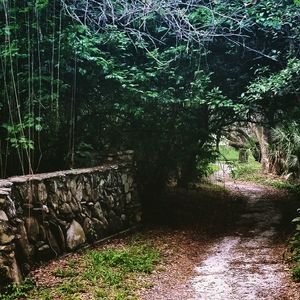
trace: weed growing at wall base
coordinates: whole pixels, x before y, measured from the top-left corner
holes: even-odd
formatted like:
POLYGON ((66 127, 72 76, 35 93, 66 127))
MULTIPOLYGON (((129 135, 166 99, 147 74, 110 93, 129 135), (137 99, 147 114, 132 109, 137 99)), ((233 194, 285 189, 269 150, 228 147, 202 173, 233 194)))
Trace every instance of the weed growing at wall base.
POLYGON ((9 300, 22 299, 26 299, 31 290, 34 289, 35 286, 33 280, 29 278, 27 278, 20 284, 13 284, 9 286, 8 286, 6 290, 0 293, 0 300, 9 300))
POLYGON ((101 250, 88 250, 77 258, 76 261, 72 260, 68 261, 66 265, 58 267, 52 271, 52 276, 58 279, 56 284, 52 286, 43 288, 35 286, 34 282, 29 279, 25 280, 21 285, 12 285, 7 292, 0 295, 0 300, 15 300, 20 299, 43 300, 57 299, 66 300, 88 299, 119 300, 136 300, 136 291, 140 288, 145 287, 150 284, 145 279, 154 269, 156 264, 160 261, 160 253, 155 248, 137 241, 136 242, 113 249, 101 250))

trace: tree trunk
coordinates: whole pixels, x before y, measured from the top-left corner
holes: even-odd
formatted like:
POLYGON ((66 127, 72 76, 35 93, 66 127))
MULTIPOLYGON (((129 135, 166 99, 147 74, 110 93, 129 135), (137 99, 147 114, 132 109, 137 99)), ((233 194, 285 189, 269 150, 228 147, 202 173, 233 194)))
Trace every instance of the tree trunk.
POLYGON ((188 184, 195 178, 196 168, 196 154, 192 153, 183 163, 183 164, 181 167, 181 168, 180 176, 177 182, 177 186, 180 187, 184 188, 188 188, 188 184))
POLYGON ((244 163, 248 163, 248 153, 246 149, 244 148, 240 148, 239 151, 239 162, 244 163))
POLYGON ((270 168, 269 149, 269 141, 268 130, 265 128, 261 126, 257 125, 254 126, 254 131, 256 136, 259 143, 261 155, 261 161, 262 169, 263 173, 268 173, 270 172, 270 168))

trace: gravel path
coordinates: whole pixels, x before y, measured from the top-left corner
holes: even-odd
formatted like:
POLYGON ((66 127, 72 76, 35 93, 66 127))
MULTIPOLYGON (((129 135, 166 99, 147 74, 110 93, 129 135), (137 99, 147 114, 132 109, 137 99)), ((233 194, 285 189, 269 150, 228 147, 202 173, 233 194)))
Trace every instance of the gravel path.
POLYGON ((193 296, 187 299, 194 300, 202 299, 213 300, 233 300, 284 299, 296 300, 300 299, 300 291, 298 286, 291 281, 289 272, 282 258, 285 247, 284 243, 278 242, 278 230, 282 217, 281 212, 275 202, 277 197, 270 197, 270 189, 252 184, 234 183, 229 183, 228 187, 233 190, 237 190, 247 197, 247 206, 237 222, 237 231, 220 239, 208 252, 205 260, 196 268, 197 276, 190 280, 195 292, 193 296))

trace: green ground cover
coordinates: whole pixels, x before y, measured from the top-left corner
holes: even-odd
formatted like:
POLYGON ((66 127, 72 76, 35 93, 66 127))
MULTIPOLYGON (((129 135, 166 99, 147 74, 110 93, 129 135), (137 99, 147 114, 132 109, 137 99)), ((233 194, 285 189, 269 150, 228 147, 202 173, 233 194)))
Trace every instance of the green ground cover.
POLYGON ((66 265, 56 268, 52 271, 52 275, 58 279, 57 283, 50 287, 45 286, 41 287, 36 286, 34 281, 29 278, 20 285, 13 285, 7 292, 0 295, 0 300, 30 299, 39 300, 61 299, 62 300, 92 299, 115 300, 136 300, 136 290, 150 284, 145 280, 137 280, 136 277, 147 277, 147 274, 151 274, 154 269, 156 264, 160 261, 160 255, 159 251, 152 247, 143 243, 135 241, 133 244, 126 245, 116 249, 98 250, 88 250, 77 258, 68 260, 66 265))

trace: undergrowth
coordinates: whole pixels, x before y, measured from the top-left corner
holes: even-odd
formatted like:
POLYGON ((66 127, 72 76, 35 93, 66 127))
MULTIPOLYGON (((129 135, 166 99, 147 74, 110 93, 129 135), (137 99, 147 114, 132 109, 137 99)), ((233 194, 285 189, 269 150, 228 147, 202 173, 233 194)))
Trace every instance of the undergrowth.
MULTIPOLYGON (((291 221, 296 224, 295 225, 295 233, 291 239, 290 238, 289 248, 291 256, 290 258, 291 258, 293 266, 292 271, 292 275, 294 280, 300 282, 300 217, 296 217, 291 221)), ((300 213, 300 209, 297 209, 297 212, 300 213)))
POLYGON ((230 175, 234 180, 244 181, 251 182, 273 187, 279 189, 288 190, 288 191, 300 193, 300 184, 297 182, 292 182, 288 181, 283 177, 267 174, 262 173, 261 168, 261 164, 255 160, 251 153, 249 153, 249 161, 246 163, 242 163, 238 161, 238 151, 237 151, 231 147, 224 147, 220 147, 220 154, 219 158, 221 162, 223 162, 232 166, 232 171, 230 175))
POLYGON ((137 280, 144 276, 145 277, 153 271, 155 266, 160 260, 160 253, 155 248, 136 241, 134 243, 120 248, 103 250, 91 250, 87 251, 76 260, 69 260, 66 266, 56 268, 52 273, 53 276, 61 279, 54 287, 37 287, 31 279, 27 279, 20 285, 11 285, 8 290, 0 295, 0 300, 32 299, 37 300, 45 300, 56 299, 67 300, 92 299, 115 300, 136 300, 135 292, 138 288, 145 287, 150 284, 145 280, 137 280))
POLYGON ((265 174, 262 173, 260 164, 257 162, 253 162, 246 164, 237 164, 232 173, 232 178, 236 180, 252 182, 272 187, 293 192, 300 193, 300 184, 297 182, 287 181, 285 178, 277 176, 265 174))
POLYGON ((31 278, 27 278, 20 284, 15 284, 15 283, 9 286, 8 287, 6 290, 0 293, 0 299, 3 300, 25 299, 28 295, 29 292, 35 287, 34 282, 31 278))

